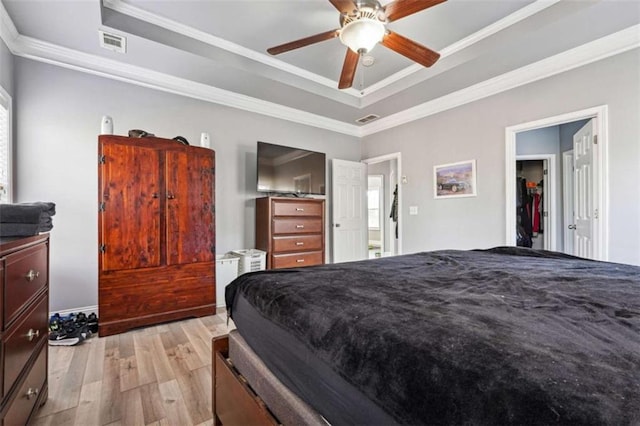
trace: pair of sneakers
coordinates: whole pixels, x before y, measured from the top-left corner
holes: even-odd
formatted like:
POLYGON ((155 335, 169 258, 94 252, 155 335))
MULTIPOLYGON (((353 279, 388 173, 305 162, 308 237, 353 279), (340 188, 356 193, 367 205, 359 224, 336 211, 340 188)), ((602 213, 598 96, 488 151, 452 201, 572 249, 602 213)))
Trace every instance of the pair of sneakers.
POLYGON ((82 342, 98 331, 98 323, 97 316, 92 313, 87 317, 84 313, 72 314, 65 316, 61 316, 56 313, 50 318, 49 325, 49 344, 53 346, 71 346, 76 345, 82 342))

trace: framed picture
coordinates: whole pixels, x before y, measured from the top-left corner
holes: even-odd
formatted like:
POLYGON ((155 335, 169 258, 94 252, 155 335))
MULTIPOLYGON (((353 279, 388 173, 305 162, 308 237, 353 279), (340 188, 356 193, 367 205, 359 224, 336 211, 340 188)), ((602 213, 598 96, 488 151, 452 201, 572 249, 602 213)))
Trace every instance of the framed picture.
POLYGON ((438 199, 443 198, 452 198, 476 196, 476 161, 473 160, 434 166, 434 198, 438 199))

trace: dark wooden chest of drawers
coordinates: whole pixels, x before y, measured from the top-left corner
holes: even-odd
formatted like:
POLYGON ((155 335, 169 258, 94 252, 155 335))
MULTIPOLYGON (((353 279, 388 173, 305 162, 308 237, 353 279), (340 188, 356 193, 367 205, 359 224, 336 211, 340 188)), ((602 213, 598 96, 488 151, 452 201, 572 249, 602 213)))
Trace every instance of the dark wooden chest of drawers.
POLYGON ((317 265, 324 263, 325 255, 325 201, 321 199, 306 199, 279 197, 256 198, 256 248, 267 252, 267 269, 273 269, 317 265))
POLYGON ((47 400, 48 324, 49 245, 49 234, 20 238, 0 238, 0 368, 2 372, 0 379, 0 425, 20 425, 28 423, 38 407, 47 400))

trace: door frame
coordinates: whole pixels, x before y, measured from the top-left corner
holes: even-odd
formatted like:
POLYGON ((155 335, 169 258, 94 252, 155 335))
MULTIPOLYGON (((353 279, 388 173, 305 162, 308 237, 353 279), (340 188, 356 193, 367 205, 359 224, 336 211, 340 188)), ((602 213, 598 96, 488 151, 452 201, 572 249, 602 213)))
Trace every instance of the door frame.
MULTIPOLYGON (((401 152, 396 152, 362 160, 360 161, 368 165, 392 160, 396 160, 397 164, 397 169, 396 178, 398 186, 398 198, 400 201, 398 204, 398 209, 397 213, 398 219, 397 225, 398 229, 397 248, 395 255, 400 255, 403 253, 402 246, 403 227, 402 212, 403 212, 402 205, 402 169, 401 152)), ((393 240, 391 240, 389 245, 393 245, 393 240)))
MULTIPOLYGON (((543 201, 544 211, 547 212, 547 216, 542 218, 544 231, 543 236, 544 241, 543 246, 545 250, 550 250, 555 251, 557 248, 557 241, 556 236, 557 226, 556 215, 557 211, 555 190, 557 182, 556 169, 556 154, 534 154, 530 155, 517 155, 515 161, 541 160, 547 167, 547 175, 544 179, 543 194, 543 201)), ((513 215, 516 215, 516 210, 514 206, 513 215)))
POLYGON ((574 254, 573 234, 568 227, 573 221, 574 217, 573 194, 573 172, 574 151, 573 149, 562 152, 562 171, 563 193, 563 252, 568 254, 574 254), (571 252, 569 253, 567 249, 567 241, 571 241, 571 252), (572 207, 571 211, 567 208, 568 206, 572 207))
POLYGON ((505 244, 509 246, 516 246, 516 217, 513 213, 516 209, 516 135, 521 132, 563 124, 584 119, 593 119, 598 139, 597 143, 599 147, 596 153, 595 163, 595 187, 600 194, 592 194, 594 199, 594 208, 598 213, 598 219, 595 232, 598 234, 596 240, 601 242, 594 250, 594 258, 598 260, 608 260, 609 236, 609 200, 608 191, 609 185, 608 162, 608 105, 603 105, 511 126, 505 127, 505 189, 506 193, 505 206, 505 244))

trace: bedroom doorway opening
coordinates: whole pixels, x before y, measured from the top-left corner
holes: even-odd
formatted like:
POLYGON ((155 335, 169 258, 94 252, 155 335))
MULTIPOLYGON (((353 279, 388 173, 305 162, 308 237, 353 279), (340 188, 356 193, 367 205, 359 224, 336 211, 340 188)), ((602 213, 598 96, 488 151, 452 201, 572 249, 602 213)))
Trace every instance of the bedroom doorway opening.
MULTIPOLYGON (((538 229, 542 226, 544 237, 534 248, 543 248, 598 260, 608 260, 608 225, 607 106, 601 106, 506 128, 506 244, 511 245, 521 245, 523 219, 530 219, 538 211, 538 229), (537 177, 523 180, 520 161, 541 160, 547 160, 547 174, 543 176, 542 182, 536 182, 537 177), (527 208, 529 215, 522 215, 523 193, 531 201, 527 208), (544 185, 537 207, 533 197, 542 187, 539 183, 544 185), (557 180, 555 170, 559 171, 557 180)), ((534 229, 529 229, 530 237, 534 229)))
POLYGON ((401 254, 401 223, 402 219, 401 208, 401 187, 400 183, 401 169, 401 155, 400 152, 362 160, 367 166, 367 229, 368 233, 367 250, 369 258, 385 257, 401 254))

